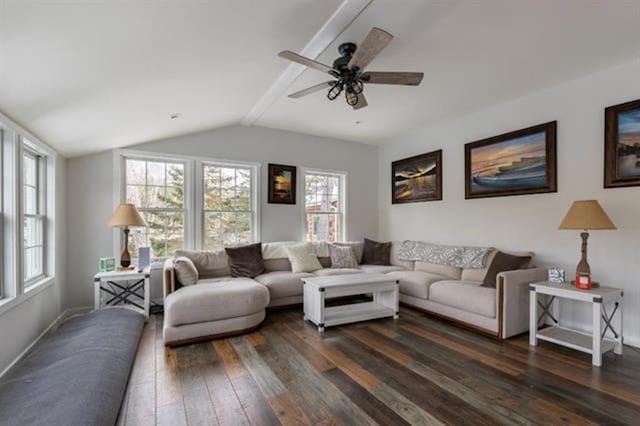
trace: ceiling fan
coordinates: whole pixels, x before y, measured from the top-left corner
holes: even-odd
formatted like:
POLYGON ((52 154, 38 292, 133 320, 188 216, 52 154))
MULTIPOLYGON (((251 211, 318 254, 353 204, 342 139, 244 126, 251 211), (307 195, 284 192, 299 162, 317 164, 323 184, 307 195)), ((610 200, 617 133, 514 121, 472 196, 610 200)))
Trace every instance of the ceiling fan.
POLYGON ((381 29, 374 27, 359 47, 354 43, 344 43, 339 46, 338 50, 341 56, 334 61, 332 67, 288 50, 283 51, 277 54, 281 57, 331 75, 335 80, 326 81, 288 95, 291 98, 298 98, 328 88, 327 99, 334 101, 344 90, 346 102, 356 110, 366 107, 368 104, 363 92, 364 84, 380 84, 418 86, 423 78, 423 72, 381 72, 371 71, 365 73, 365 69, 371 62, 386 46, 394 38, 391 34, 381 29))

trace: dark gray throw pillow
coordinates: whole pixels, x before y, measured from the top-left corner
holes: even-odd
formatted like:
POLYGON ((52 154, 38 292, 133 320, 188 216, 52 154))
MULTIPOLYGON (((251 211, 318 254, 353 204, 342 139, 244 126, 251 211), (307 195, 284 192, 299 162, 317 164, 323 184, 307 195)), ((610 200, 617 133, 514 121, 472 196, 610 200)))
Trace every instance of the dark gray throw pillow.
POLYGON ((232 277, 242 277, 253 278, 263 273, 264 271, 261 243, 257 243, 238 247, 225 248, 232 277))
POLYGON ((496 288, 497 278, 497 274, 503 272, 521 269, 525 268, 531 260, 531 256, 517 256, 508 254, 498 251, 495 256, 487 272, 482 285, 483 287, 496 288))
POLYGON ((364 246, 362 260, 362 264, 375 265, 379 265, 390 266, 391 242, 378 242, 364 238, 364 246))

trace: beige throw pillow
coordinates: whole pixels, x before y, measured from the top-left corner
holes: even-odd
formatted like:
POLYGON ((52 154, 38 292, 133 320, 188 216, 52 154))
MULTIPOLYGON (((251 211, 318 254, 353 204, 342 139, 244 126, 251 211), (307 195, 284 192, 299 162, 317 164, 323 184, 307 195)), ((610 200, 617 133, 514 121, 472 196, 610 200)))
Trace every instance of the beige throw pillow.
POLYGON ((174 259, 174 263, 175 273, 178 280, 181 284, 185 286, 197 284, 199 277, 198 271, 194 264, 192 260, 186 257, 178 257, 174 259))
POLYGON ((322 268, 314 249, 312 243, 304 243, 300 244, 292 245, 286 247, 288 258, 291 264, 292 272, 296 273, 305 272, 313 272, 322 268))
POLYGON ((335 269, 352 268, 358 269, 358 264, 354 250, 352 247, 344 246, 339 246, 336 244, 329 245, 329 249, 331 261, 331 268, 335 269))

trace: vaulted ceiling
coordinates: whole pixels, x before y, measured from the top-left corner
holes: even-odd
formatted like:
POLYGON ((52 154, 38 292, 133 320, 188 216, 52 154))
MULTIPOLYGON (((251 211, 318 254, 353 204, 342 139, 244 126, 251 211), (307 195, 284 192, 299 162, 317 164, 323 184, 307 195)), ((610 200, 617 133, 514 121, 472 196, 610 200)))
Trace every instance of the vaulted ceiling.
POLYGON ((0 110, 37 134, 62 153, 70 156, 243 122, 366 143, 381 143, 401 130, 457 116, 620 63, 640 59, 640 2, 632 0, 591 1, 579 0, 541 0, 521 1, 499 0, 345 0, 233 0, 149 2, 145 0, 65 2, 61 1, 0 0, 0 110), (392 33, 396 37, 370 66, 369 70, 422 71, 426 74, 421 87, 366 86, 369 107, 353 112, 341 98, 330 103, 322 91, 296 100, 285 95, 327 79, 320 73, 310 69, 288 82, 281 74, 293 71, 288 63, 275 55, 281 50, 323 49, 317 59, 330 65, 337 55, 337 46, 344 41, 360 42, 374 25, 392 33), (172 113, 180 113, 179 119, 170 119, 172 113))

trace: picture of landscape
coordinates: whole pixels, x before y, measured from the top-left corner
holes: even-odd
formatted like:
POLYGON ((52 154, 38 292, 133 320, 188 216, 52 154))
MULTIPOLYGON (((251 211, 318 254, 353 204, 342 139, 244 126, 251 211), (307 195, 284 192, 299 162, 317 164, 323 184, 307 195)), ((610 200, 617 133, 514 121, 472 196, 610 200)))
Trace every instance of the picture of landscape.
POLYGON ((442 151, 440 150, 425 154, 396 161, 392 163, 392 203, 404 203, 442 200, 442 151))
POLYGON ((606 108, 605 113, 605 187, 634 186, 640 185, 640 100, 606 108))
POLYGON ((628 111, 619 114, 618 121, 618 142, 617 146, 618 166, 617 171, 619 177, 623 177, 640 176, 640 107, 636 110, 628 111))
POLYGON ((269 203, 282 204, 295 204, 296 200, 295 190, 296 182, 296 167, 274 164, 269 164, 269 203))
POLYGON ((550 156, 550 151, 555 152, 555 122, 476 142, 465 145, 466 159, 466 198, 478 198, 486 196, 515 195, 542 192, 548 192, 555 189, 555 166, 554 155, 550 156), (550 168, 554 169, 553 173, 549 173, 550 168))

